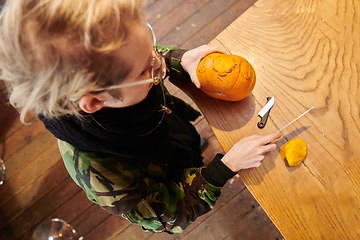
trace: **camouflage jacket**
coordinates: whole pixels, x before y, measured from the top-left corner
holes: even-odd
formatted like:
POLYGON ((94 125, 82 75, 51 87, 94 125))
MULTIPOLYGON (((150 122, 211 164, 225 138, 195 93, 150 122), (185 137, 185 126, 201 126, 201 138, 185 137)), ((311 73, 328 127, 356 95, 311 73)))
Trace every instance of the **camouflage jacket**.
POLYGON ((211 210, 217 200, 220 196, 220 187, 215 186, 207 182, 200 172, 205 168, 191 168, 183 170, 180 182, 173 182, 168 180, 166 170, 161 166, 154 164, 150 164, 143 166, 129 159, 121 159, 117 156, 95 153, 81 152, 66 142, 58 140, 60 151, 67 169, 73 179, 85 192, 89 200, 99 205, 112 214, 123 216, 132 223, 142 225, 143 229, 153 232, 161 232, 166 231, 172 233, 177 233, 181 232, 199 216, 211 210))
MULTIPOLYGON (((208 167, 181 169, 179 181, 175 181, 170 177, 165 166, 161 166, 153 163, 146 164, 108 154, 92 152, 83 152, 66 142, 58 140, 59 148, 67 170, 72 178, 85 192, 89 200, 97 204, 110 213, 124 217, 132 223, 141 225, 144 230, 155 232, 180 233, 198 217, 211 210, 219 197, 221 188, 235 174, 221 162, 221 155, 217 155, 208 167)), ((179 62, 175 59, 171 59, 172 70, 180 74, 179 62)))

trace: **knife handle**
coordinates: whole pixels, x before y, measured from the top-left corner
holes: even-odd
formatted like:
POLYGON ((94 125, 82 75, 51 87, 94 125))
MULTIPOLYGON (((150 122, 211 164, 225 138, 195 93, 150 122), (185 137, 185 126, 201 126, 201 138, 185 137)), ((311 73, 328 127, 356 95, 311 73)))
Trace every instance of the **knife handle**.
MULTIPOLYGON (((265 127, 267 120, 271 109, 271 107, 261 119, 258 123, 257 125, 259 126, 257 127, 261 129, 265 127)), ((267 101, 269 101, 271 98, 272 97, 267 97, 267 101)))

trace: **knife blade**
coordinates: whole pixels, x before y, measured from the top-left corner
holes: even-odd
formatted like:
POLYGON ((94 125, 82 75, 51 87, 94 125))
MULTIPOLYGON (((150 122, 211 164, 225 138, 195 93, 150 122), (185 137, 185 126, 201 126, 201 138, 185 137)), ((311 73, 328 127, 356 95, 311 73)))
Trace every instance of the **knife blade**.
POLYGON ((261 118, 257 125, 259 129, 260 128, 261 129, 265 127, 271 109, 274 104, 274 98, 272 97, 267 97, 267 102, 264 107, 259 113, 260 114, 258 115, 262 117, 261 118), (264 116, 261 116, 262 114, 264 116), (264 112, 266 113, 263 113, 264 112))
POLYGON ((261 118, 262 117, 273 107, 274 103, 274 97, 272 97, 266 104, 259 112, 258 114, 261 118))
POLYGON ((306 111, 296 118, 290 122, 278 131, 279 132, 283 131, 283 130, 297 120, 307 113, 314 108, 314 106, 312 107, 306 111))

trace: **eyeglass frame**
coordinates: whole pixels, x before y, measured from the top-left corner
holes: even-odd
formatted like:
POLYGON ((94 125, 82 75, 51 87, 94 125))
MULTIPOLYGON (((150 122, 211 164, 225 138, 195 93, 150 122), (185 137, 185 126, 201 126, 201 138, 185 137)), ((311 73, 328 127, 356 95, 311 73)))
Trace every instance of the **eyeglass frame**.
MULTIPOLYGON (((124 84, 114 85, 107 87, 102 88, 98 88, 90 92, 91 93, 101 92, 104 91, 116 89, 128 87, 141 85, 145 84, 152 83, 155 85, 159 84, 165 79, 166 75, 166 65, 164 57, 157 51, 156 46, 156 38, 153 29, 149 23, 147 23, 147 27, 148 27, 151 33, 153 42, 153 58, 151 64, 152 71, 151 72, 151 78, 134 82, 126 83, 124 84), (157 57, 158 58, 159 58, 161 62, 159 69, 161 76, 155 76, 155 72, 154 65, 157 57)), ((70 97, 69 100, 73 102, 74 102, 80 99, 83 95, 82 96, 76 97, 70 97)))

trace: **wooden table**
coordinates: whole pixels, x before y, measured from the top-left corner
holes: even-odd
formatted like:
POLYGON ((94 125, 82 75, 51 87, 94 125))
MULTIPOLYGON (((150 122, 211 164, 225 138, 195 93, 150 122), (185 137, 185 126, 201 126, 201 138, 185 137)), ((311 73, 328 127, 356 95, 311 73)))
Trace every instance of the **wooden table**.
POLYGON ((308 156, 303 163, 296 167, 286 166, 278 151, 267 154, 261 167, 239 172, 240 177, 286 239, 360 239, 360 144, 360 82, 360 4, 358 0, 313 0, 309 1, 297 0, 260 0, 219 35, 209 44, 223 47, 227 52, 245 57, 254 66, 257 76, 257 82, 252 95, 241 101, 233 103, 212 99, 189 85, 189 94, 202 111, 226 153, 239 139, 254 134, 266 135, 275 132, 311 107, 316 107, 282 132, 283 136, 277 143, 279 147, 297 136, 305 140, 309 147, 308 156), (256 115, 264 105, 268 96, 274 96, 275 102, 265 129, 258 129, 257 124, 260 118, 256 115))

